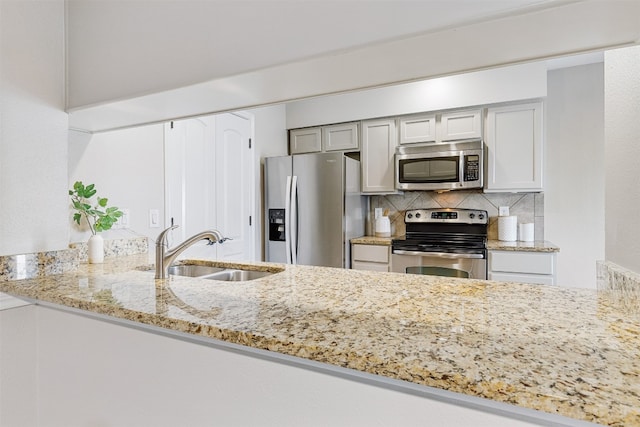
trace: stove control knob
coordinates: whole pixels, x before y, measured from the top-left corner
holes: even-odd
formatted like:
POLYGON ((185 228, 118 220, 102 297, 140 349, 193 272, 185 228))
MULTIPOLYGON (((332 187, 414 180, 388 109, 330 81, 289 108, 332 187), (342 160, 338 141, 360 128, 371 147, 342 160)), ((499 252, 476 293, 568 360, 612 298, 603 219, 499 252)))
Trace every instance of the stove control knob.
POLYGON ((416 213, 415 217, 416 215, 416 218, 420 218, 421 216, 421 214, 420 213, 416 213))
POLYGON ((484 219, 485 215, 484 217, 484 214, 479 214, 478 218, 481 220, 484 219))
POLYGON ((406 216, 410 219, 413 217, 413 214, 410 213, 406 216))
POLYGON ((471 219, 475 218, 475 214, 474 213, 470 213, 469 216, 471 219))

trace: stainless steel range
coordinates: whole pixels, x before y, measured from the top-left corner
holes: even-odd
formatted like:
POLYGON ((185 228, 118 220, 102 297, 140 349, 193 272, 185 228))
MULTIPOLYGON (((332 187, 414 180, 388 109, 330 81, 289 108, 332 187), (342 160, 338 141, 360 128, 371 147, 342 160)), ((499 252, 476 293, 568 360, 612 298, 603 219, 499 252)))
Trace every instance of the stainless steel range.
POLYGON ((469 278, 482 279, 487 279, 487 232, 488 216, 487 211, 466 209, 436 208, 438 209, 422 209, 406 210, 405 215, 406 236, 392 240, 392 272, 410 272, 418 270, 414 267, 444 267, 444 270, 451 269, 468 273, 469 278))

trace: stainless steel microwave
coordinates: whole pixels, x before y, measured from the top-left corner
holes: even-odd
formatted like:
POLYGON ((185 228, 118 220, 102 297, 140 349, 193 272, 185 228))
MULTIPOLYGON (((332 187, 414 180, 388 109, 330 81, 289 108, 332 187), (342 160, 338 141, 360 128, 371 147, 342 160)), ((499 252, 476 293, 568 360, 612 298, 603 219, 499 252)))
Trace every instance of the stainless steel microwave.
POLYGON ((475 139, 448 143, 431 143, 406 145, 397 147, 395 155, 396 188, 400 190, 445 190, 483 188, 484 142, 480 139, 475 139))

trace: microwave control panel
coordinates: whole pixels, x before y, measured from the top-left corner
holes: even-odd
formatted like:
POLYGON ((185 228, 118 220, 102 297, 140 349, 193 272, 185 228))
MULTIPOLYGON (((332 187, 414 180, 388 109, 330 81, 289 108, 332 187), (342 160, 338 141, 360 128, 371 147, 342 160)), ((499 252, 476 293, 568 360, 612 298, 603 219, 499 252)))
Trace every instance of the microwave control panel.
POLYGON ((466 155, 464 161, 464 181, 479 181, 480 165, 480 155, 466 155))

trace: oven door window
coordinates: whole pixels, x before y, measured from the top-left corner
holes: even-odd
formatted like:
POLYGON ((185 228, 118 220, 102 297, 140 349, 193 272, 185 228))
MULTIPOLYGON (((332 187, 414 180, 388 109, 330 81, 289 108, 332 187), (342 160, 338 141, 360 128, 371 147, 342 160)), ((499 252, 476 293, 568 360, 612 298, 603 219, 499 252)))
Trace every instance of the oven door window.
POLYGON ((457 155, 450 157, 443 157, 423 159, 407 159, 399 161, 399 174, 400 182, 405 183, 428 183, 451 182, 457 182, 460 180, 459 173, 459 163, 460 159, 457 155))

